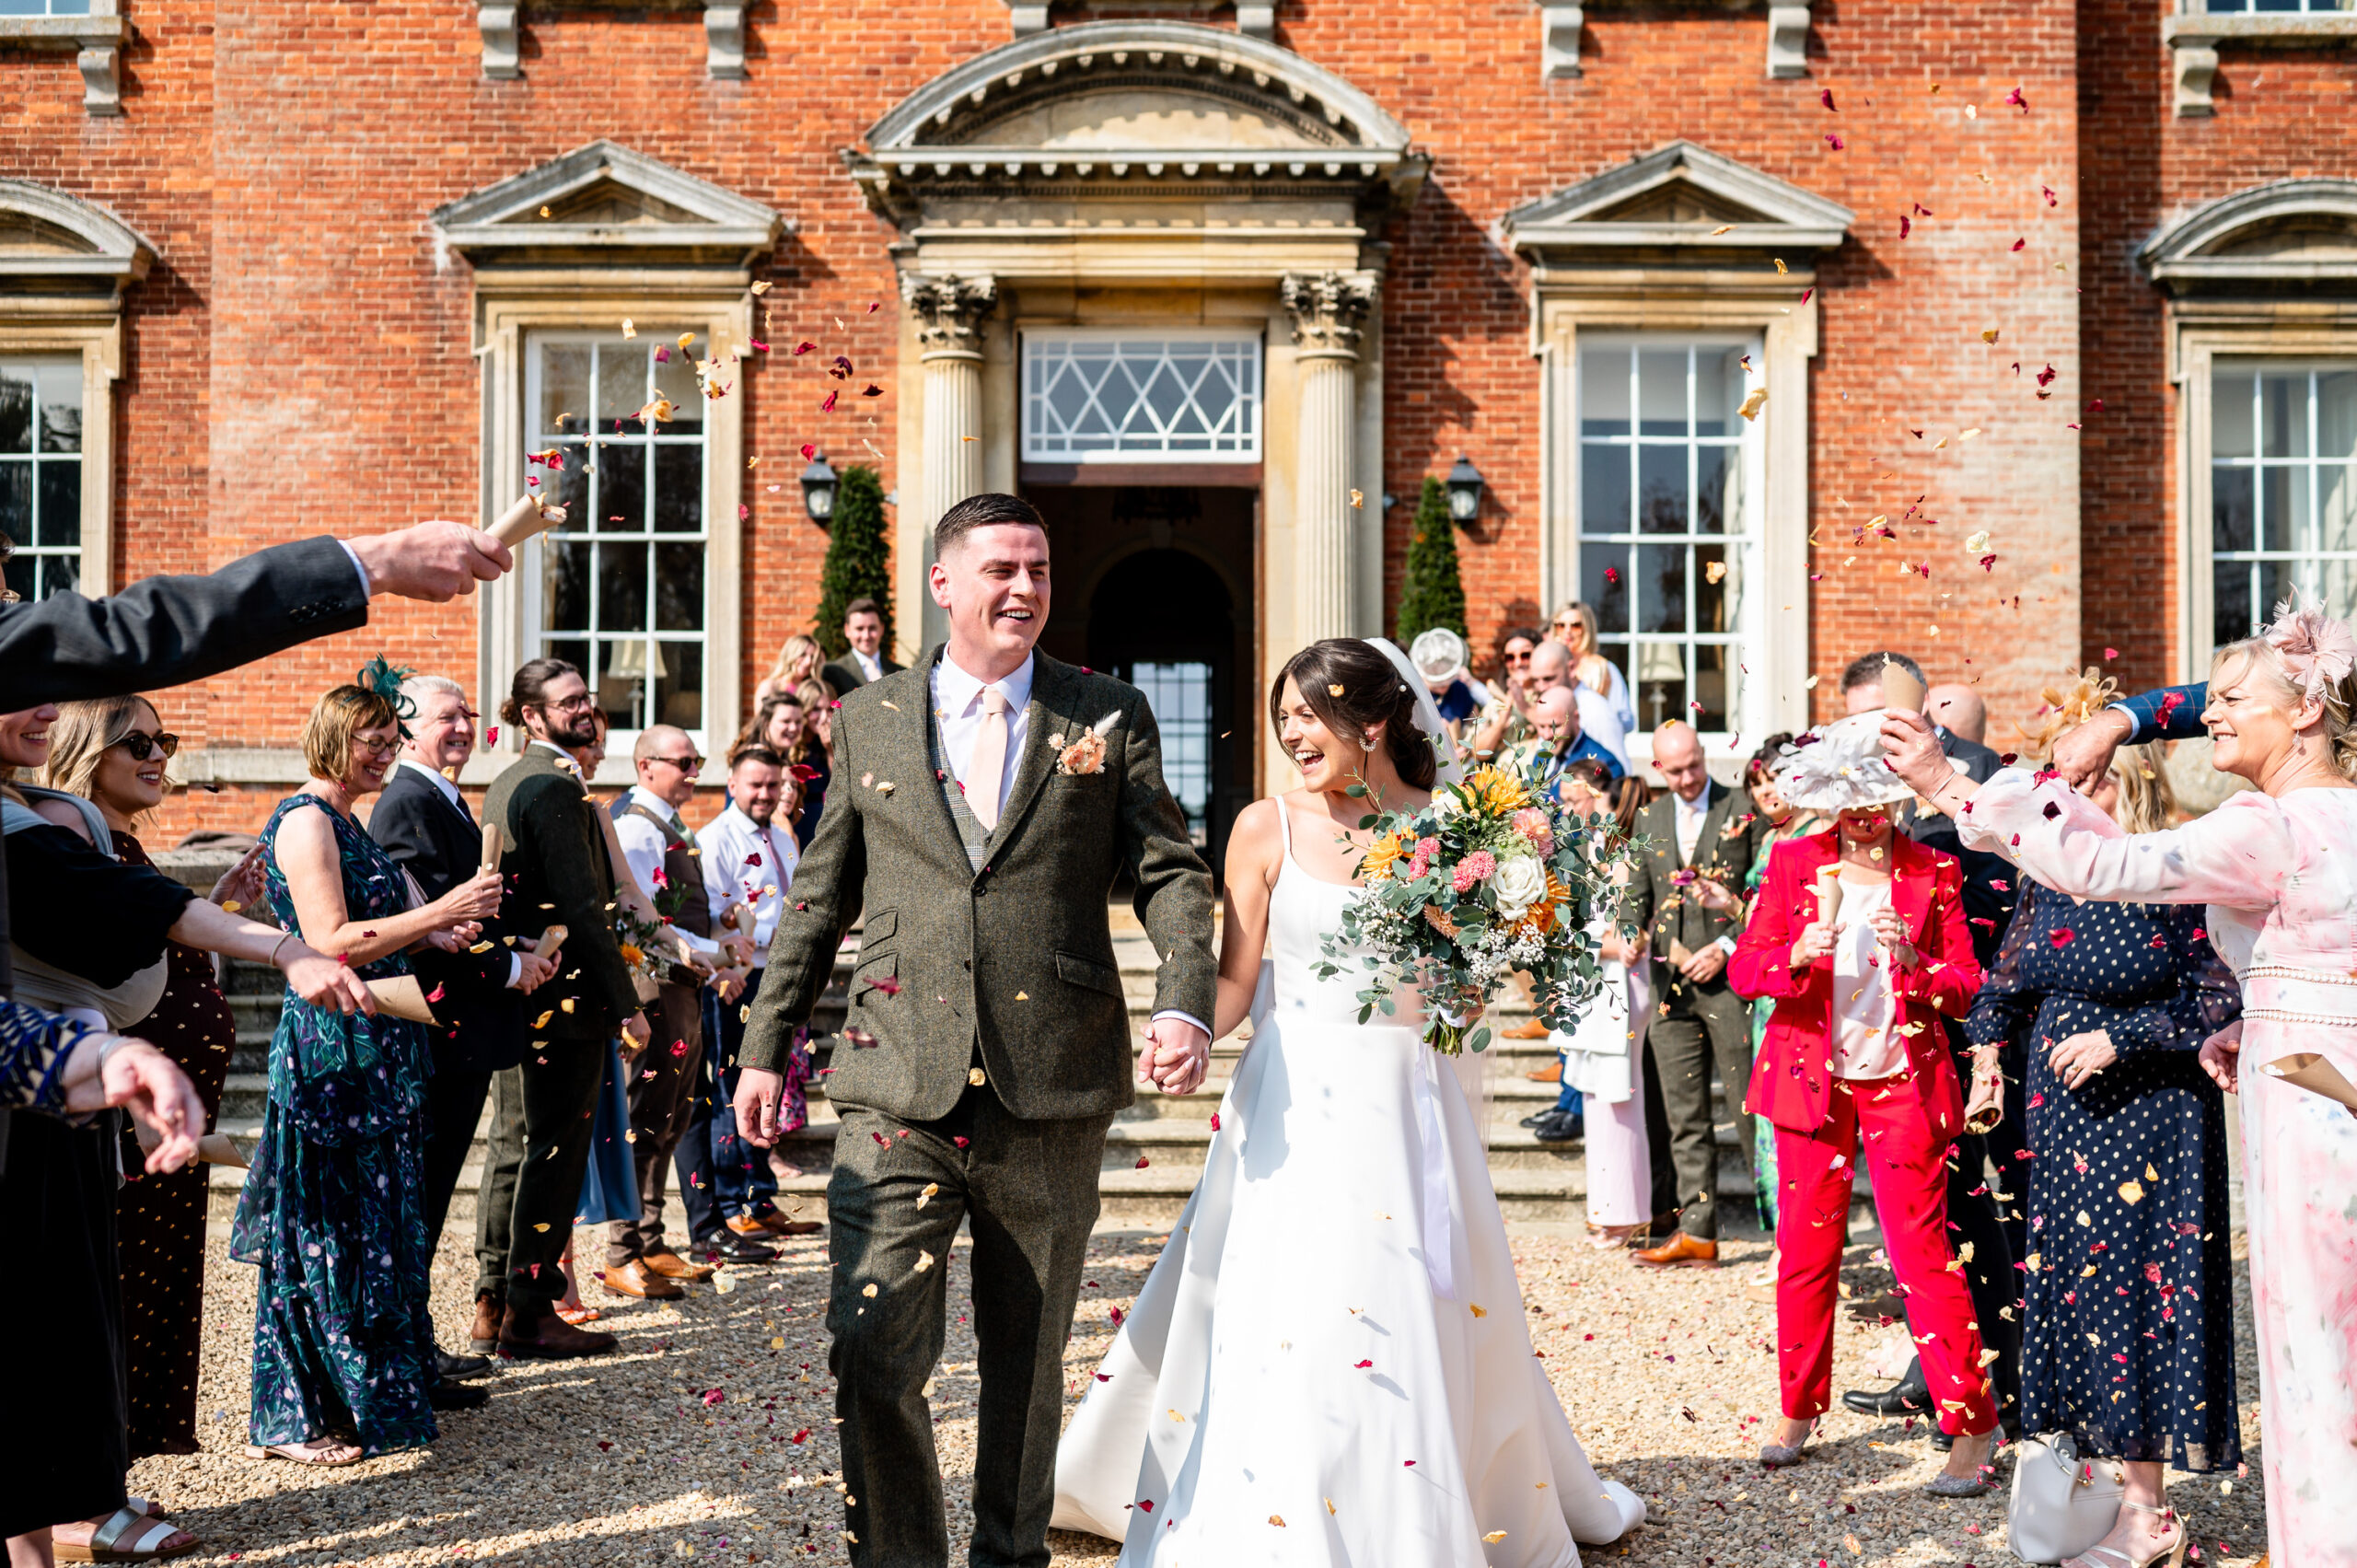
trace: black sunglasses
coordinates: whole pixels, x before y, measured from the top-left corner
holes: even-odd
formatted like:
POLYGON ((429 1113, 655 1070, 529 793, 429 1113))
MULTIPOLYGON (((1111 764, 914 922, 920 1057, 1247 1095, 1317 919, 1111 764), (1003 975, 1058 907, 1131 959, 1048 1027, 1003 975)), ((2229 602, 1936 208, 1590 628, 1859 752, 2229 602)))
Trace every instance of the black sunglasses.
POLYGON ((115 744, 127 749, 135 761, 145 761, 158 749, 167 760, 175 757, 181 738, 174 734, 161 733, 152 736, 135 729, 127 732, 115 744))

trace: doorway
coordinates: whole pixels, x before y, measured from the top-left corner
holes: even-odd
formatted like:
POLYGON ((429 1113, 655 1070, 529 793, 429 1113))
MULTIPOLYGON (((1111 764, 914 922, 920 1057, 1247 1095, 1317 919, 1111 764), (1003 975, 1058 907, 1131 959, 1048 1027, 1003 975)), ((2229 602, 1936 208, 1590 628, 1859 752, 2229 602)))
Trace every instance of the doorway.
POLYGON ((1237 813, 1253 798, 1256 760, 1253 691, 1255 517, 1258 492, 1234 486, 1025 485, 1048 522, 1061 613, 1051 615, 1041 645, 1053 656, 1116 676, 1145 692, 1160 731, 1165 780, 1215 875, 1223 865, 1228 831, 1237 813))

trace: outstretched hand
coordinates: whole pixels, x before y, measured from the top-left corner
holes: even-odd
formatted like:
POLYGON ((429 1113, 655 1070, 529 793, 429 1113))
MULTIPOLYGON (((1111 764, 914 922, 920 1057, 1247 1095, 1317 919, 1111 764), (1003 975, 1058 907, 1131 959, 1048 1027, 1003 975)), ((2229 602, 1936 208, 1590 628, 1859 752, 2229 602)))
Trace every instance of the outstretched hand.
POLYGON ((2116 751, 2131 732, 2123 714, 2107 708, 2066 732, 2053 743, 2050 764, 2068 784, 2084 793, 2107 774, 2116 751))
POLYGON ((484 531, 459 522, 434 519, 396 531, 347 541, 367 575, 371 594, 389 594, 438 603, 472 592, 476 583, 494 580, 514 567, 514 557, 506 546, 484 531))

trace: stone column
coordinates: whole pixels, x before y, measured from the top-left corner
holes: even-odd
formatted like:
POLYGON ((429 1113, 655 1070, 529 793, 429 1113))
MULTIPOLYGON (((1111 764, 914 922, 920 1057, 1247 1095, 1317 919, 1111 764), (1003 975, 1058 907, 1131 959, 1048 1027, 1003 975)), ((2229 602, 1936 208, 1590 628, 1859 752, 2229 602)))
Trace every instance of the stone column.
POLYGON ((1299 376, 1295 583, 1297 634, 1303 642, 1363 634, 1362 610, 1355 594, 1357 538, 1369 513, 1351 507, 1356 418, 1355 383, 1363 323, 1376 298, 1379 280, 1372 272, 1288 274, 1281 281, 1282 300, 1293 319, 1299 376))
POLYGON ((903 298, 916 322, 923 376, 923 427, 919 489, 923 503, 915 521, 926 535, 949 505, 983 489, 983 453, 981 436, 981 324, 997 301, 996 280, 989 275, 903 274, 903 298))

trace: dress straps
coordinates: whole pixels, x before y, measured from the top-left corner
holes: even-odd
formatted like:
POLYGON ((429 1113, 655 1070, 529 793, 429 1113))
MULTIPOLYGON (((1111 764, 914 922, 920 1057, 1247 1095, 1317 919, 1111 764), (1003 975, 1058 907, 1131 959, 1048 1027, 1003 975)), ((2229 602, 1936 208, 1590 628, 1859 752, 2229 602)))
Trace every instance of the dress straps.
POLYGON ((1281 793, 1274 801, 1278 810, 1284 857, 1290 861, 1292 851, 1288 805, 1281 793))

